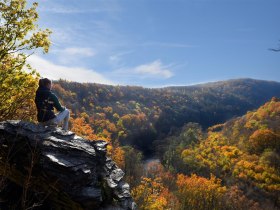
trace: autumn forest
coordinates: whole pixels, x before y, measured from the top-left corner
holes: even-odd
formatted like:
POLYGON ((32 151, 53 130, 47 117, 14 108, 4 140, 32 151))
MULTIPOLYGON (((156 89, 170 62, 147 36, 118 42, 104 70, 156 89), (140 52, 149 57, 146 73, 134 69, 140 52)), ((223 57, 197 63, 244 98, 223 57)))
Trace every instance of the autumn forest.
MULTIPOLYGON (((249 79, 236 79, 196 85, 156 88, 147 88, 136 86, 116 86, 91 83, 81 83, 62 80, 53 81, 53 90, 62 104, 70 110, 70 130, 90 141, 103 140, 108 142, 108 154, 125 173, 125 181, 129 183, 132 195, 139 209, 146 210, 194 210, 217 209, 234 210, 238 209, 267 210, 280 208, 280 82, 249 79)), ((36 11, 38 4, 34 3, 29 9, 25 9, 27 1, 1 1, 0 6, 1 18, 0 39, 0 121, 15 119, 36 122, 36 108, 34 102, 35 94, 40 76, 27 62, 27 58, 39 48, 46 54, 51 43, 48 38, 51 33, 48 29, 42 31, 35 23, 39 17, 36 11)))
POLYGON ((57 81, 54 86, 54 91, 72 111, 71 125, 73 131, 91 140, 102 139, 110 142, 110 152, 112 157, 125 172, 127 181, 131 184, 133 194, 140 209, 271 209, 279 207, 279 172, 280 164, 279 123, 280 103, 275 96, 279 96, 279 83, 246 79, 244 80, 234 80, 187 87, 173 87, 158 89, 147 89, 139 87, 132 87, 112 86, 93 84, 83 84, 64 81, 57 81))
MULTIPOLYGON (((279 129, 280 106, 279 83, 246 79, 241 79, 193 86, 150 89, 140 87, 120 86, 112 86, 97 84, 69 82, 62 80, 54 82, 53 91, 61 100, 62 104, 71 110, 70 128, 73 132, 91 141, 102 140, 109 142, 108 152, 112 159, 124 170, 126 181, 130 184, 133 196, 140 209, 275 209, 279 208, 280 158, 280 136, 279 129)), ((8 118, 2 117, 2 119, 15 119, 36 120, 36 112, 31 112, 34 107, 30 94, 30 106, 25 109, 21 108, 22 104, 15 103, 11 104, 19 112, 13 112, 8 118)))

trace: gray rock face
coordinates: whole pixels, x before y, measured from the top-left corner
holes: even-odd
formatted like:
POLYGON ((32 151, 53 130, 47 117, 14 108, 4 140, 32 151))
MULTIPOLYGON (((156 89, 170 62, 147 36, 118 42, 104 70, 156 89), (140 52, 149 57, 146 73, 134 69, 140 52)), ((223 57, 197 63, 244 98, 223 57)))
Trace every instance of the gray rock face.
MULTIPOLYGON (((106 157, 106 149, 107 143, 101 140, 95 141, 88 141, 76 135, 72 132, 65 132, 58 128, 46 127, 21 121, 5 121, 0 124, 0 174, 3 181, 5 179, 23 189, 23 192, 28 191, 27 196, 41 195, 34 203, 42 209, 52 208, 53 209, 136 209, 136 204, 134 203, 130 193, 129 185, 123 181, 124 173, 110 158, 106 157)), ((8 194, 5 190, 5 186, 0 186, 0 209, 13 206, 9 201, 8 194)), ((15 208, 21 208, 18 204, 15 208)))

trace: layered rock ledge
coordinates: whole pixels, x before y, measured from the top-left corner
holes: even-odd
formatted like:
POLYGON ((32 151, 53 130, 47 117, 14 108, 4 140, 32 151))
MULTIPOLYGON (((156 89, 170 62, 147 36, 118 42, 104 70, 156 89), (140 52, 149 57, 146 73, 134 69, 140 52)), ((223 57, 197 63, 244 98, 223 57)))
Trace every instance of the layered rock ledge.
POLYGON ((71 132, 64 132, 60 128, 46 127, 22 121, 6 121, 0 123, 0 209, 18 209, 22 208, 45 209, 136 209, 136 205, 131 197, 129 185, 123 181, 124 173, 110 158, 106 156, 106 149, 107 143, 101 140, 95 141, 88 141, 78 136, 71 132))

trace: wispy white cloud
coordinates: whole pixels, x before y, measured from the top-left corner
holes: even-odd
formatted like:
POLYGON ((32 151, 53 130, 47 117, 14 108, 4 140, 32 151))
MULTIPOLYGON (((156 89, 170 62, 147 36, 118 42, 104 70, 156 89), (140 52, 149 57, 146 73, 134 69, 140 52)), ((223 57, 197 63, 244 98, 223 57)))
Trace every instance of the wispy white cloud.
POLYGON ((83 10, 73 8, 65 7, 57 5, 49 7, 43 7, 42 6, 41 11, 46 12, 54 13, 65 14, 82 13, 83 13, 83 10))
POLYGON ((72 47, 68 47, 70 48, 66 48, 62 50, 59 50, 60 53, 73 56, 76 55, 74 56, 90 57, 91 57, 97 54, 96 53, 92 48, 86 48, 72 47))
POLYGON ((74 37, 76 37, 78 32, 74 29, 70 27, 62 27, 60 28, 56 27, 52 27, 51 29, 52 33, 50 37, 50 39, 53 45, 55 46, 59 46, 66 43, 67 44, 73 42, 74 37))
POLYGON ((135 77, 139 78, 139 77, 143 79, 147 78, 158 79, 167 79, 172 77, 173 76, 174 76, 173 72, 169 69, 171 66, 172 65, 163 65, 160 60, 156 60, 152 62, 147 64, 144 64, 131 68, 120 69, 115 72, 117 74, 121 74, 125 77, 129 77, 130 78, 135 77))
POLYGON ((158 42, 145 42, 147 43, 139 44, 146 47, 149 46, 159 47, 174 48, 195 48, 199 46, 194 45, 179 43, 174 43, 158 42))
POLYGON ((91 48, 84 47, 86 48, 80 47, 69 47, 64 49, 56 48, 51 51, 52 54, 55 55, 55 60, 60 64, 65 65, 69 64, 73 65, 77 65, 79 66, 84 63, 85 63, 85 59, 88 58, 94 57, 97 53, 96 51, 91 48))
POLYGON ((61 14, 65 14, 65 15, 69 14, 90 13, 112 13, 121 11, 121 7, 118 6, 120 5, 114 2, 116 1, 111 0, 103 1, 95 1, 95 2, 92 0, 83 2, 83 4, 77 3, 79 4, 74 3, 74 7, 73 4, 74 0, 70 1, 71 0, 66 0, 62 1, 50 0, 52 1, 44 2, 40 2, 39 7, 39 8, 42 12, 54 13, 61 14), (94 6, 91 5, 94 4, 94 6))
POLYGON ((135 73, 140 75, 144 77, 149 77, 164 78, 166 79, 172 77, 173 75, 173 74, 168 68, 168 66, 164 66, 161 62, 160 60, 157 60, 153 62, 148 64, 140 65, 134 68, 133 70, 135 73))
POLYGON ((92 69, 77 67, 69 67, 55 64, 40 57, 36 55, 35 55, 28 57, 28 63, 39 72, 41 76, 56 80, 60 79, 64 79, 72 81, 81 82, 101 83, 102 84, 114 84, 114 82, 104 77, 104 76, 97 72, 92 69))
POLYGON ((41 11, 53 13, 64 14, 71 14, 88 13, 94 13, 113 12, 117 12, 118 10, 110 8, 104 8, 86 9, 82 9, 72 8, 61 6, 57 6, 53 7, 43 7, 41 10, 41 11))
POLYGON ((134 51, 125 51, 127 52, 122 52, 116 53, 110 56, 109 57, 109 62, 114 65, 119 65, 122 61, 124 56, 132 53, 134 51))

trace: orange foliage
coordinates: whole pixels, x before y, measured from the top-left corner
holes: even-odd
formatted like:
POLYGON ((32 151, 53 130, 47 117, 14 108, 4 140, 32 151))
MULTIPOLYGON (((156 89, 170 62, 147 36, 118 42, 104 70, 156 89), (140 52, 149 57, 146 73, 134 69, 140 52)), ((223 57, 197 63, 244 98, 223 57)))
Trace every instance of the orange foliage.
POLYGON ((160 177, 164 186, 168 187, 170 189, 174 188, 176 180, 175 176, 165 169, 163 165, 157 160, 153 160, 155 161, 150 161, 150 162, 146 164, 145 169, 145 176, 150 178, 154 179, 158 177, 160 177))
POLYGON ((60 95, 62 95, 63 98, 69 98, 76 95, 77 94, 70 92, 72 91, 67 91, 63 88, 62 88, 60 84, 56 83, 54 83, 52 87, 53 89, 53 90, 57 91, 60 95))
POLYGON ((113 149, 112 152, 112 158, 121 169, 124 169, 125 165, 125 158, 124 154, 125 155, 124 151, 121 147, 117 147, 113 149))
POLYGON ((222 129, 224 126, 224 124, 217 124, 208 128, 208 132, 216 132, 222 130, 222 129))
POLYGON ((96 140, 98 139, 94 132, 89 124, 86 123, 84 118, 77 118, 75 119, 71 118, 70 121, 72 125, 71 131, 75 132, 78 135, 89 140, 96 140))
MULTIPOLYGON (((113 157, 111 158, 116 162, 119 167, 123 169, 125 165, 124 151, 119 147, 118 146, 114 148, 111 143, 111 133, 109 132, 105 129, 103 129, 101 133, 95 134, 94 131, 88 123, 86 123, 85 119, 82 117, 78 118, 74 118, 76 119, 71 118, 70 121, 72 125, 72 127, 71 131, 75 132, 78 135, 86 139, 91 140, 104 140, 108 142, 109 142, 109 144, 107 148, 108 155, 113 157)), ((114 124, 109 124, 113 127, 114 127, 114 124)))
POLYGON ((177 177, 178 195, 180 199, 182 209, 197 209, 201 210, 208 209, 221 209, 223 205, 222 201, 223 195, 226 191, 226 187, 221 186, 221 180, 216 178, 212 174, 210 179, 205 179, 207 178, 196 176, 198 175, 193 174, 189 177, 182 174, 179 174, 177 177))
POLYGON ((143 177, 140 185, 139 185, 132 190, 132 197, 133 195, 135 201, 138 205, 139 209, 144 210, 156 210, 175 209, 173 210, 179 209, 178 202, 178 201, 175 196, 171 193, 170 193, 168 189, 164 187, 162 183, 160 178, 156 178, 154 179, 143 177))
POLYGON ((138 128, 141 127, 144 122, 147 121, 147 118, 145 114, 143 113, 140 113, 136 114, 127 114, 121 117, 122 122, 125 127, 127 128, 138 127, 138 128))
POLYGON ((280 150, 280 136, 276 134, 272 131, 268 129, 263 129, 265 130, 257 130, 250 136, 249 141, 250 144, 254 152, 260 153, 269 148, 272 149, 280 150))

